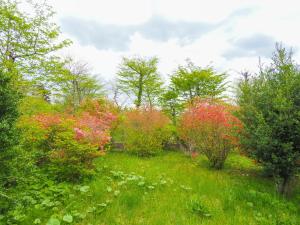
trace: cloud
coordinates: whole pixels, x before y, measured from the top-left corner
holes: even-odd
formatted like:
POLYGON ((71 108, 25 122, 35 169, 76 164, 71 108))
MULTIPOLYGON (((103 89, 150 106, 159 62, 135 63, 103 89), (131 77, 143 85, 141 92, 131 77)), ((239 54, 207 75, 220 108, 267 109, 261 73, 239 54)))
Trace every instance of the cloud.
POLYGON ((274 38, 264 34, 258 33, 251 36, 246 37, 235 40, 232 42, 232 46, 228 51, 223 54, 224 57, 228 59, 232 59, 240 57, 260 56, 265 57, 269 57, 272 53, 274 49, 275 43, 276 42, 274 38))
POLYGON ((88 21, 79 19, 77 18, 69 17, 61 20, 63 33, 65 32, 73 36, 78 40, 81 45, 86 46, 90 45, 94 46, 98 49, 125 50, 127 49, 127 45, 130 40, 130 37, 133 32, 132 27, 113 25, 102 24, 92 21, 88 21))
POLYGON ((85 46, 92 45, 101 50, 110 50, 123 51, 128 49, 131 37, 136 33, 140 34, 144 37, 151 40, 164 42, 173 39, 178 40, 181 45, 189 44, 199 38, 236 18, 243 15, 247 15, 252 12, 252 9, 240 9, 235 11, 225 19, 223 21, 216 23, 198 22, 176 21, 170 21, 161 16, 155 15, 151 17, 148 21, 138 25, 125 25, 105 24, 81 19, 74 17, 66 17, 61 20, 62 30, 78 39, 79 43, 85 46))
POLYGON ((181 21, 177 22, 172 22, 158 16, 153 17, 145 23, 138 25, 130 25, 124 26, 103 24, 92 21, 88 21, 70 17, 61 20, 62 26, 62 30, 76 37, 82 45, 93 45, 100 50, 105 49, 118 50, 120 51, 128 49, 130 39, 135 33, 139 33, 146 38, 157 41, 166 41, 173 38, 178 40, 183 43, 194 40, 204 34, 215 28, 216 25, 198 22, 185 22, 181 21))

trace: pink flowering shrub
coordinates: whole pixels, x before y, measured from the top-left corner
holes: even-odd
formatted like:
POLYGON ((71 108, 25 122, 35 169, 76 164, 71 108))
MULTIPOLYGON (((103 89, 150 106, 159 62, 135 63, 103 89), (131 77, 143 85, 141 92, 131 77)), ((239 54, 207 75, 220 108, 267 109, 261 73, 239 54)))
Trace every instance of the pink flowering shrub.
POLYGON ((75 139, 80 142, 81 141, 89 143, 92 145, 97 146, 100 150, 104 150, 104 146, 109 142, 111 138, 110 133, 110 128, 112 123, 116 118, 115 116, 110 113, 106 113, 101 116, 90 115, 92 114, 85 112, 76 120, 76 127, 74 128, 75 134, 75 139))
MULTIPOLYGON (((35 115, 27 119, 27 123, 31 124, 28 127, 33 129, 27 129, 26 135, 28 136, 27 141, 31 141, 29 145, 33 146, 37 149, 37 165, 46 165, 47 169, 55 175, 58 180, 77 180, 81 178, 85 175, 93 174, 93 166, 92 162, 94 158, 98 157, 104 154, 105 150, 105 146, 109 143, 111 138, 110 133, 110 129, 116 119, 115 115, 102 109, 98 103, 94 103, 98 108, 90 108, 85 111, 81 111, 74 115, 66 113, 46 113, 35 115)), ((24 119, 23 126, 26 124, 24 119)))

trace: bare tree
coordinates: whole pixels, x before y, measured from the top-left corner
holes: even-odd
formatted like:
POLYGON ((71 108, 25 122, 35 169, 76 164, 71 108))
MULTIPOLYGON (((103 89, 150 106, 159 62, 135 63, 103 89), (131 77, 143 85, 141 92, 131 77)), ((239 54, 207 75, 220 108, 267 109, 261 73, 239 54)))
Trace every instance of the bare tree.
POLYGON ((78 60, 74 60, 71 56, 66 58, 65 68, 61 74, 54 75, 52 81, 56 84, 57 96, 62 97, 65 102, 70 102, 73 106, 75 110, 85 98, 94 98, 102 96, 103 92, 103 88, 102 86, 96 77, 92 75, 91 71, 91 67, 86 62, 78 60))

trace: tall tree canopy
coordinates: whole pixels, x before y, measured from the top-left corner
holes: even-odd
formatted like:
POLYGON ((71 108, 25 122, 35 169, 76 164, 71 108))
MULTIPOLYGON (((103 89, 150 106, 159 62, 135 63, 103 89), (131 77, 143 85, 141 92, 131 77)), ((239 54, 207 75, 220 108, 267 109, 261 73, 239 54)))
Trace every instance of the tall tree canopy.
POLYGON ((32 3, 32 1, 27 1, 27 5, 32 10, 26 10, 32 13, 26 13, 20 10, 20 6, 18 1, 2 0, 0 2, 0 67, 5 71, 9 70, 14 75, 18 74, 22 76, 39 75, 43 75, 43 65, 48 61, 54 60, 55 58, 52 53, 70 44, 69 40, 58 41, 60 33, 59 28, 52 20, 53 14, 52 8, 44 2, 40 3, 32 3))
POLYGON ((99 97, 103 95, 103 90, 102 86, 95 76, 91 75, 91 69, 88 64, 82 61, 77 61, 70 57, 68 57, 64 65, 64 69, 58 74, 55 73, 50 76, 49 81, 52 86, 52 90, 54 90, 54 95, 65 102, 72 105, 75 109, 79 106, 84 99, 89 98, 95 98, 99 97))
POLYGON ((178 93, 174 88, 170 88, 166 90, 165 90, 161 96, 160 99, 160 104, 163 111, 168 115, 169 115, 172 120, 173 124, 176 125, 178 114, 183 110, 184 106, 182 102, 179 98, 178 93))
POLYGON ((179 66, 178 68, 171 77, 171 82, 174 87, 178 92, 180 97, 186 100, 191 100, 195 97, 220 97, 225 90, 225 78, 226 78, 225 74, 217 74, 211 67, 203 68, 194 65, 191 61, 187 60, 187 65, 183 66, 179 66))
POLYGON ((118 73, 118 85, 121 90, 125 93, 130 96, 134 96, 135 100, 134 102, 137 108, 141 106, 143 102, 151 107, 155 104, 158 99, 159 95, 161 91, 162 82, 157 70, 158 59, 155 57, 147 59, 143 58, 135 57, 137 58, 123 58, 123 61, 120 66, 118 73))

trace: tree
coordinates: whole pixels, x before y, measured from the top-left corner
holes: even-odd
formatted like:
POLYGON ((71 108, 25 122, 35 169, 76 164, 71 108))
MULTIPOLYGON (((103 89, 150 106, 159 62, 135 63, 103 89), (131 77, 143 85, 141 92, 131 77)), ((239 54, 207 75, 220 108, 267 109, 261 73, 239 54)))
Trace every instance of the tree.
POLYGON ((161 94, 161 89, 162 83, 157 71, 157 67, 158 59, 155 57, 149 59, 139 58, 123 58, 123 61, 120 66, 118 73, 118 86, 125 94, 129 95, 133 95, 135 98, 135 104, 138 109, 143 103, 147 104, 151 107, 157 102, 160 92, 161 94))
POLYGON ((32 13, 28 13, 22 12, 19 8, 19 4, 17 1, 3 0, 0 3, 0 66, 5 72, 9 71, 11 75, 15 75, 15 79, 21 79, 25 76, 40 75, 44 75, 42 72, 42 67, 47 61, 51 61, 55 58, 51 53, 52 53, 70 44, 69 40, 58 41, 60 33, 59 28, 56 24, 52 22, 53 12, 50 6, 44 3, 33 3, 29 0, 27 4, 32 10, 32 13))
POLYGON ((91 69, 88 64, 82 61, 76 61, 70 57, 68 57, 64 66, 64 69, 60 70, 60 73, 54 73, 50 75, 48 80, 52 85, 52 89, 56 92, 55 94, 58 98, 62 98, 66 102, 70 103, 75 109, 81 104, 84 99, 89 98, 93 99, 95 98, 102 97, 103 93, 102 90, 103 90, 102 86, 99 82, 96 77, 91 75, 91 69))
POLYGON ((176 125, 178 114, 182 111, 183 107, 183 103, 181 102, 179 98, 178 93, 174 88, 169 88, 171 89, 167 90, 161 95, 160 100, 160 104, 162 108, 163 111, 168 115, 169 115, 172 120, 173 124, 176 125))
POLYGON ((125 107, 126 103, 130 102, 130 100, 127 96, 123 94, 118 85, 117 81, 117 77, 115 77, 115 78, 111 80, 106 83, 106 90, 108 93, 109 94, 108 97, 118 109, 121 109, 125 107))
POLYGON ((273 55, 272 62, 269 66, 262 68, 258 75, 245 80, 239 84, 238 93, 238 103, 241 108, 239 115, 240 120, 244 123, 245 132, 242 136, 242 143, 247 152, 265 167, 269 172, 270 170, 279 183, 279 192, 283 194, 288 194, 290 181, 299 169, 300 151, 300 89, 300 71, 298 65, 292 60, 292 52, 289 52, 280 45, 276 45, 276 51, 273 55))
POLYGON ((221 97, 221 94, 225 91, 225 87, 226 83, 224 81, 226 77, 225 74, 217 74, 211 67, 203 68, 194 65, 191 61, 187 60, 187 66, 179 66, 178 68, 171 77, 171 82, 177 91, 178 91, 179 95, 182 99, 191 101, 194 97, 221 97))

